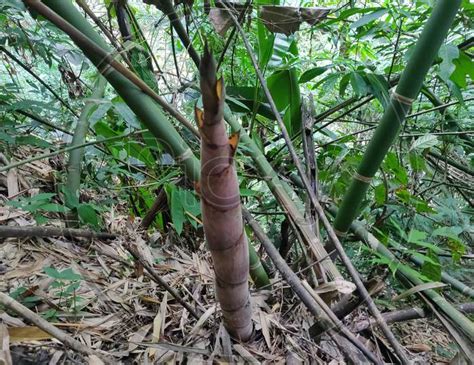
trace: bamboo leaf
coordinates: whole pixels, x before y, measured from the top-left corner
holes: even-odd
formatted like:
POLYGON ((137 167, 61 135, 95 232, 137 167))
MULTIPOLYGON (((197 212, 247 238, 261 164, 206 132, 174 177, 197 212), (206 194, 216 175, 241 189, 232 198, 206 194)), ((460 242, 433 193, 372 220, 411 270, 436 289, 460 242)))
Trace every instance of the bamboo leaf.
POLYGON ((181 195, 178 188, 173 185, 168 185, 168 189, 170 189, 171 199, 170 208, 171 214, 171 218, 176 231, 180 235, 183 229, 183 225, 186 220, 184 210, 181 199, 181 195))
POLYGON ((363 16, 358 20, 352 23, 350 26, 351 29, 356 29, 365 25, 381 17, 387 13, 389 9, 385 9, 383 8, 370 13, 363 16))
POLYGON ((92 225, 94 227, 98 227, 99 223, 99 219, 97 214, 95 210, 91 205, 87 204, 80 204, 77 208, 78 213, 80 220, 84 223, 92 225))
POLYGON ((429 282, 431 283, 427 283, 421 284, 411 288, 403 293, 399 295, 398 295, 391 300, 396 301, 397 301, 415 293, 428 290, 443 287, 447 285, 439 282, 429 282))
POLYGON ((269 89, 279 111, 282 112, 289 107, 289 111, 285 111, 286 122, 286 126, 291 136, 300 131, 301 125, 301 100, 299 86, 296 74, 296 68, 292 68, 287 70, 278 71, 271 75, 267 80, 269 89))

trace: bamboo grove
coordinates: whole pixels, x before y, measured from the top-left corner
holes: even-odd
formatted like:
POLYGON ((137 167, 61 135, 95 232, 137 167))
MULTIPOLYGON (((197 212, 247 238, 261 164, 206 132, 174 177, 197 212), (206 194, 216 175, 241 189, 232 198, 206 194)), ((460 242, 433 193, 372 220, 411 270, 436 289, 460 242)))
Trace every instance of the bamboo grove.
MULTIPOLYGON (((373 255, 378 255, 398 268, 395 273, 398 279, 412 287, 423 286, 424 282, 400 261, 400 257, 373 232, 369 232, 363 222, 357 220, 371 184, 397 138, 420 93, 430 96, 435 108, 444 105, 423 85, 431 68, 438 61, 437 56, 450 31, 461 6, 461 0, 437 0, 423 26, 423 31, 410 52, 399 78, 389 81, 394 87, 379 123, 370 127, 375 130, 352 177, 352 181, 338 207, 333 204, 324 204, 317 186, 317 164, 311 150, 313 130, 339 109, 328 111, 304 124, 302 131, 294 132, 287 116, 288 110, 279 110, 264 74, 263 54, 255 54, 241 22, 251 2, 244 4, 241 14, 224 1, 220 8, 228 11, 232 37, 242 42, 250 60, 251 70, 256 76, 255 98, 262 91, 261 105, 269 106, 267 113, 273 116, 296 173, 291 180, 282 178, 281 169, 270 161, 252 130, 259 106, 255 102, 250 128, 245 128, 229 106, 233 99, 226 94, 226 80, 218 75, 221 61, 226 59, 225 49, 217 63, 207 40, 200 53, 195 47, 170 0, 143 2, 153 5, 167 17, 194 65, 198 81, 193 90, 201 94, 194 110, 195 124, 163 97, 147 66, 136 66, 144 49, 137 47, 125 58, 126 50, 119 44, 110 44, 91 24, 71 0, 22 0, 40 27, 47 21, 67 35, 97 69, 98 77, 90 100, 103 97, 107 82, 111 86, 166 152, 170 154, 199 198, 206 245, 212 256, 216 297, 226 330, 236 341, 251 341, 255 335, 249 277, 257 288, 271 289, 269 263, 261 259, 263 251, 313 317, 316 341, 324 331, 336 342, 343 338, 373 363, 384 363, 342 323, 344 315, 334 312, 332 307, 355 295, 366 305, 394 354, 395 362, 411 364, 410 355, 393 334, 344 248, 353 245, 345 239, 351 234, 368 247, 373 255), (315 281, 307 274, 296 274, 250 211, 245 208, 240 193, 238 174, 239 155, 250 159, 261 181, 268 187, 294 236, 295 246, 305 248, 315 281), (303 154, 297 152, 298 132, 302 132, 303 154), (262 245, 259 251, 252 242, 253 238, 262 245), (196 145, 200 146, 200 158, 196 157, 196 145)), ((473 357, 474 323, 436 290, 429 287, 416 292, 420 299, 445 327, 468 360, 473 357)), ((77 199, 80 183, 85 136, 90 128, 88 119, 94 110, 93 103, 86 103, 81 114, 70 147, 63 150, 70 152, 66 190, 66 202, 74 213, 70 218, 78 228, 77 199)), ((130 39, 145 44, 144 35, 126 25, 132 18, 118 2, 114 2, 121 33, 130 39)), ((473 290, 443 271, 440 277, 454 288, 473 298, 473 290)), ((442 161, 444 157, 432 151, 431 158, 442 161)), ((136 248, 131 251, 133 257, 140 261, 140 254, 136 248)), ((86 5, 82 0, 77 3, 87 14, 86 5)), ((409 258, 422 266, 415 254, 409 258)), ((471 169, 459 166, 465 173, 472 173, 471 169)), ((450 118, 451 126, 456 128, 455 118, 450 118)), ((362 102, 369 102, 374 97, 366 97, 362 102)), ((170 288, 171 295, 179 296, 170 288)), ((257 9, 259 16, 266 14, 257 9)), ((193 310, 192 316, 199 317, 193 310)))

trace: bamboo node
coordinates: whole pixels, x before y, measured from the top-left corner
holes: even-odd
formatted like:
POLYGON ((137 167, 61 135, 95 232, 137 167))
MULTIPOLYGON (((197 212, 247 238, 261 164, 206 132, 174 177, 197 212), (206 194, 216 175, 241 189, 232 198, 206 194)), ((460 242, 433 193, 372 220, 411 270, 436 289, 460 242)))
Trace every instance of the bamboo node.
POLYGON ((183 153, 175 157, 176 162, 180 163, 183 162, 188 159, 193 157, 193 153, 190 148, 187 148, 183 153))
POLYGON ((392 99, 396 100, 401 103, 409 106, 413 105, 414 99, 401 95, 394 91, 392 91, 392 99))
POLYGON ((117 50, 116 50, 105 54, 103 59, 96 66, 99 72, 105 77, 111 72, 116 71, 115 67, 111 63, 120 57, 119 56, 123 58, 122 52, 117 50))
POLYGON ((340 231, 334 228, 334 231, 336 235, 340 237, 344 237, 347 236, 347 231, 345 232, 340 231))
POLYGON ((372 181, 372 177, 370 177, 364 176, 356 172, 353 177, 355 179, 368 184, 372 181))

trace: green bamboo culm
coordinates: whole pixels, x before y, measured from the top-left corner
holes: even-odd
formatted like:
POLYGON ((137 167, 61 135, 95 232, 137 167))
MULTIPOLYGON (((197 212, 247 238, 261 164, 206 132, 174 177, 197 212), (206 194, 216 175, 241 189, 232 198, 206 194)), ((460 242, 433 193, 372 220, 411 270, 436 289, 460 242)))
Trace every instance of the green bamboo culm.
POLYGON ((344 234, 349 228, 351 223, 355 218, 368 189, 371 180, 377 171, 396 137, 413 101, 419 93, 423 84, 423 81, 437 54, 441 45, 445 38, 459 8, 462 0, 439 0, 424 28, 406 67, 401 76, 400 80, 380 123, 376 129, 349 188, 341 204, 334 223, 335 233, 344 234))
POLYGON ((249 253, 249 267, 250 275, 254 283, 257 288, 261 288, 263 287, 270 288, 270 281, 267 273, 261 262, 260 258, 252 244, 249 241, 248 245, 249 253))
MULTIPOLYGON (((185 142, 170 122, 168 118, 154 100, 146 94, 124 76, 111 67, 107 67, 103 72, 104 76, 122 98, 143 123, 165 148, 177 161, 182 163, 184 171, 190 180, 199 182, 200 166, 199 161, 191 151, 185 142)), ((112 50, 103 39, 75 7, 70 0, 44 0, 43 3, 80 31, 98 46, 108 53, 113 54, 112 50)), ((91 50, 84 47, 80 47, 84 53, 99 70, 103 69, 105 65, 102 58, 91 50)))
MULTIPOLYGON (((68 226, 77 228, 79 222, 77 210, 75 209, 75 203, 67 200, 73 198, 74 202, 78 198, 80 186, 82 166, 82 160, 84 153, 84 147, 72 150, 69 155, 67 170, 67 179, 65 187, 66 191, 66 205, 72 210, 68 215, 68 226)), ((77 123, 71 144, 71 146, 78 146, 84 143, 89 127, 89 117, 93 110, 95 110, 97 106, 97 99, 101 99, 103 97, 107 81, 100 75, 94 90, 89 99, 86 99, 84 107, 78 119, 77 123)))

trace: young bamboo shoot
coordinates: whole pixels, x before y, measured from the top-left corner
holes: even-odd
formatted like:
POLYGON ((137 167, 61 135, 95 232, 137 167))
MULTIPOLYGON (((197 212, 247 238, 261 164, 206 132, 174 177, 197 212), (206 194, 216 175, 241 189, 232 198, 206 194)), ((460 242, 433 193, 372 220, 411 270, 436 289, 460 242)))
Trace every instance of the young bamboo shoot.
POLYGON ((199 188, 201 196, 201 206, 205 237, 213 258, 216 286, 216 295, 222 309, 224 320, 224 325, 231 335, 241 340, 248 340, 252 333, 253 327, 251 320, 251 309, 248 284, 249 266, 249 255, 241 211, 239 186, 234 161, 234 157, 239 137, 238 133, 228 137, 223 117, 225 94, 223 79, 216 79, 216 64, 207 47, 200 62, 200 83, 203 105, 203 110, 196 107, 195 113, 201 136, 201 179, 199 188))

